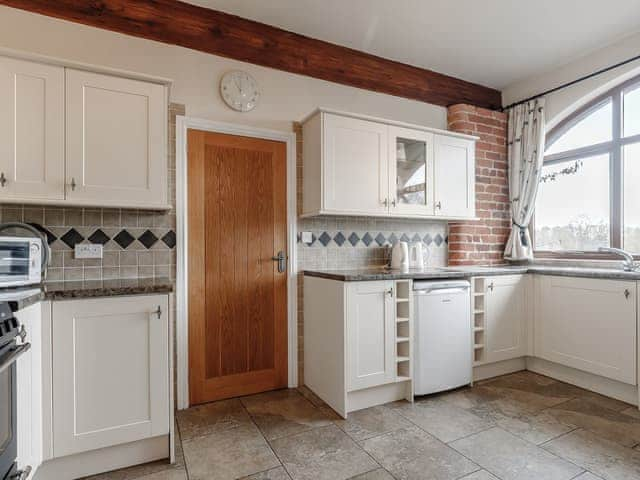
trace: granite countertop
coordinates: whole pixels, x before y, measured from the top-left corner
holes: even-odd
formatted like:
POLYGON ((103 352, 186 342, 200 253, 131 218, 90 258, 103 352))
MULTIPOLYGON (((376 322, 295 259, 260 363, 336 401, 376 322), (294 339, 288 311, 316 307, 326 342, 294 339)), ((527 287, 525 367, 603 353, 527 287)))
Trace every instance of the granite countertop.
POLYGON ((174 289, 174 282, 168 278, 139 278, 135 279, 120 279, 88 281, 78 281, 46 282, 43 287, 45 300, 61 300, 77 298, 86 298, 118 296, 164 293, 171 293, 174 289))
POLYGON ((0 291, 0 302, 9 302, 11 308, 14 312, 28 307, 44 299, 44 293, 42 289, 38 287, 30 286, 32 287, 23 287, 21 288, 4 290, 0 291))
POLYGON ((354 281, 394 280, 401 279, 428 280, 460 278, 467 278, 477 276, 486 276, 533 273, 543 275, 591 278, 627 280, 633 281, 640 280, 640 271, 628 272, 614 268, 538 265, 528 265, 466 266, 440 267, 427 269, 423 271, 404 271, 387 269, 382 267, 373 268, 342 270, 305 270, 303 275, 347 282, 354 281))

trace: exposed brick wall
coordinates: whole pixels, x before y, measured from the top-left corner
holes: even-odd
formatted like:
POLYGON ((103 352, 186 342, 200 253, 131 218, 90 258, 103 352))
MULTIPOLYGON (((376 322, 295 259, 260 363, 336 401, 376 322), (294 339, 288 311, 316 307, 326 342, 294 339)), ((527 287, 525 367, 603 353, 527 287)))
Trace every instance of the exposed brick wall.
POLYGON ((449 229, 449 265, 494 264, 504 263, 503 255, 511 224, 510 209, 508 194, 507 159, 507 114, 464 104, 457 104, 448 108, 448 128, 453 131, 479 136, 480 140, 476 143, 476 215, 480 220, 455 223, 451 223, 449 229))

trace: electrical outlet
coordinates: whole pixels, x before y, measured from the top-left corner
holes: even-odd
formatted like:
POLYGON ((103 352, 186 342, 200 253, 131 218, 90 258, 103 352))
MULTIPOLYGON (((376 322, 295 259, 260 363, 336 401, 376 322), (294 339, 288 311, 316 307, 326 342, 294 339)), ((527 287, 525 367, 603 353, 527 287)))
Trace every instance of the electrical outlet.
POLYGON ((99 259, 103 258, 103 245, 99 244, 75 244, 75 259, 99 259))

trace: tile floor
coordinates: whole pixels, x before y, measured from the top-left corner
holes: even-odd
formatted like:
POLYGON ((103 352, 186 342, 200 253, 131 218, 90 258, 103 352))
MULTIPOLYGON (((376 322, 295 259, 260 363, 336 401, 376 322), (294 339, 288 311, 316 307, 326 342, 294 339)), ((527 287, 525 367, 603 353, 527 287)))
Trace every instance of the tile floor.
POLYGON ((413 404, 401 401, 352 413, 346 421, 341 419, 307 389, 284 390, 207 404, 177 413, 177 422, 180 438, 176 465, 158 462, 96 476, 91 480, 218 480, 235 479, 258 480, 329 480, 350 479, 367 480, 412 479, 452 480, 615 480, 640 479, 640 412, 634 407, 528 371, 479 382, 473 387, 419 399, 413 404))

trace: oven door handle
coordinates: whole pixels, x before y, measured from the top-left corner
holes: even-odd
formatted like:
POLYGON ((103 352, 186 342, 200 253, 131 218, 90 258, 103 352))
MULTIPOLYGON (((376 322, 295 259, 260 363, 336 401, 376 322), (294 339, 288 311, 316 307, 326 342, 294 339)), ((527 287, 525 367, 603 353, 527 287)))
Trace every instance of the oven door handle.
POLYGON ((29 476, 31 474, 32 468, 31 466, 27 466, 22 470, 18 471, 15 475, 11 476, 11 480, 26 480, 29 476))
POLYGON ((31 347, 31 343, 27 343, 20 345, 12 351, 4 358, 0 364, 0 373, 1 373, 12 365, 20 356, 28 351, 31 347))

